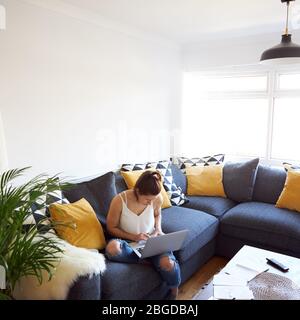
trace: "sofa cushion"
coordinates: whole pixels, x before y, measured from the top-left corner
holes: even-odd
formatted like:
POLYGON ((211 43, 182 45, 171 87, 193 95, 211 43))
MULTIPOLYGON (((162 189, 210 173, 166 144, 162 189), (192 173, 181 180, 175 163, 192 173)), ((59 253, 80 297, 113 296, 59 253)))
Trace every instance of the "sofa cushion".
POLYGON ((124 179, 120 173, 120 171, 118 171, 114 173, 115 177, 115 184, 117 193, 120 193, 128 189, 126 183, 124 179))
POLYGON ((278 208, 282 208, 300 212, 300 171, 291 169, 287 172, 287 178, 285 183, 284 188, 276 204, 277 209, 278 208))
POLYGON ((190 167, 186 168, 187 184, 187 194, 190 196, 218 196, 226 198, 223 185, 223 165, 212 165, 210 166, 201 166, 203 167, 198 166, 190 167))
POLYGON ((292 169, 293 170, 298 170, 296 171, 300 170, 300 166, 297 164, 292 164, 287 162, 283 162, 282 164, 286 172, 287 171, 288 171, 292 169))
POLYGON ((274 167, 263 165, 259 165, 257 171, 256 179, 254 187, 253 197, 253 201, 263 202, 272 204, 276 203, 283 189, 285 183, 286 177, 286 171, 281 167, 274 167))
POLYGON ((174 253, 180 263, 184 262, 194 255, 198 250, 204 246, 216 236, 218 229, 218 220, 214 217, 201 211, 180 207, 173 207, 162 210, 162 230, 167 233, 188 229, 189 232, 181 250, 177 251, 174 253))
POLYGON ((91 205, 86 199, 83 198, 78 201, 70 204, 63 204, 53 203, 49 208, 52 220, 60 223, 54 227, 59 237, 60 237, 74 246, 90 249, 105 249, 106 243, 102 227, 91 205), (71 227, 70 223, 76 227, 71 227), (59 224, 63 223, 63 225, 59 224))
POLYGON ((300 252, 300 214, 289 210, 277 208, 270 204, 255 202, 246 203, 240 204, 228 211, 221 220, 221 233, 233 237, 280 249, 289 251, 300 252))
POLYGON ((105 218, 109 210, 110 204, 113 198, 117 193, 115 183, 115 177, 112 171, 105 174, 92 180, 76 184, 72 186, 69 190, 65 190, 64 194, 70 202, 75 202, 83 198, 84 198, 88 201, 95 211, 96 214, 101 223, 105 224, 105 218))
POLYGON ((178 187, 180 187, 184 194, 185 193, 187 192, 187 179, 185 174, 179 169, 177 165, 173 164, 172 163, 171 168, 172 172, 174 181, 178 187))
POLYGON ((219 218, 220 217, 227 211, 232 208, 237 204, 233 201, 227 198, 219 197, 197 196, 188 196, 189 202, 184 205, 184 207, 193 209, 203 211, 212 215, 219 218))
POLYGON ((157 170, 162 174, 163 178, 163 185, 169 197, 171 204, 176 206, 180 206, 187 202, 187 200, 186 195, 182 192, 181 188, 177 186, 174 180, 172 170, 172 165, 170 161, 169 160, 165 160, 163 161, 154 162, 150 162, 147 164, 147 168, 153 168, 157 170))
POLYGON ((130 188, 127 183, 126 174, 124 177, 123 172, 141 172, 147 170, 157 170, 163 176, 162 182, 163 186, 162 193, 164 200, 163 208, 169 207, 171 205, 179 206, 187 202, 187 198, 180 188, 178 187, 174 181, 172 171, 172 164, 170 160, 163 160, 154 162, 149 162, 142 164, 125 164, 121 165, 120 172, 126 181, 127 186, 130 188), (166 200, 167 197, 170 201, 166 200), (170 202, 170 204, 167 203, 170 202))
POLYGON ((134 264, 113 262, 106 259, 107 267, 101 279, 101 290, 103 299, 116 300, 138 300, 143 298, 156 288, 162 284, 162 280, 158 272, 154 269, 152 265, 142 264, 134 264))
MULTIPOLYGON (((149 170, 144 170, 126 171, 122 171, 120 172, 124 179, 129 190, 130 189, 134 189, 138 181, 143 174, 150 170, 154 172, 154 169, 149 169, 149 170)), ((154 192, 159 192, 159 193, 163 200, 162 207, 163 208, 167 208, 171 206, 172 205, 170 201, 169 197, 165 189, 164 189, 162 181, 159 182, 160 186, 160 193, 158 188, 155 189, 154 192)), ((142 189, 141 187, 140 185, 140 189, 142 189)), ((158 174, 160 173, 155 173, 158 174)))
POLYGON ((252 200, 253 190, 256 175, 257 167, 259 160, 258 158, 249 161, 243 162, 226 162, 223 169, 223 181, 225 192, 227 197, 237 202, 247 202, 252 200))
POLYGON ((184 174, 186 169, 186 168, 194 166, 204 166, 217 165, 221 164, 224 160, 225 156, 225 154, 217 154, 215 155, 193 158, 181 157, 177 157, 173 159, 173 161, 179 168, 184 174))

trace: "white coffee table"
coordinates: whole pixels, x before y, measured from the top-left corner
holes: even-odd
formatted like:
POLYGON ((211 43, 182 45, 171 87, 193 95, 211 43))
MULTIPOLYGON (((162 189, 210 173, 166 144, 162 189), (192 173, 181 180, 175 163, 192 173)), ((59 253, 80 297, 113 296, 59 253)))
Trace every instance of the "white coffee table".
MULTIPOLYGON (((247 286, 247 282, 252 278, 255 278, 259 274, 265 271, 273 274, 277 274, 285 277, 291 280, 300 287, 300 259, 282 254, 245 245, 227 264, 220 272, 218 275, 224 276, 228 275, 230 279, 235 278, 237 281, 237 285, 241 285, 238 282, 245 283, 247 286), (289 267, 289 271, 285 273, 267 264, 266 258, 273 258, 285 265, 289 267)), ((217 300, 214 294, 217 290, 212 280, 207 286, 204 291, 205 294, 200 293, 196 299, 204 299, 217 300)))
POLYGON ((228 263, 222 270, 222 272, 228 272, 240 276, 243 271, 241 266, 247 266, 254 269, 258 271, 268 270, 267 272, 278 274, 286 277, 290 279, 294 282, 300 287, 300 259, 286 255, 277 253, 270 251, 250 246, 245 245, 238 252, 228 263), (285 273, 267 264, 266 258, 273 258, 280 262, 289 267, 289 271, 285 273))

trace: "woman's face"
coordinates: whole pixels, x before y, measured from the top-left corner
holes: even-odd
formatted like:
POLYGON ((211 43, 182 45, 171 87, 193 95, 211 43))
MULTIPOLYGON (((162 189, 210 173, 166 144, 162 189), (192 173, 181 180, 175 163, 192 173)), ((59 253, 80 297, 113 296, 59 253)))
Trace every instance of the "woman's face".
POLYGON ((156 199, 159 196, 157 195, 140 195, 138 192, 138 202, 144 205, 150 205, 152 201, 156 199))

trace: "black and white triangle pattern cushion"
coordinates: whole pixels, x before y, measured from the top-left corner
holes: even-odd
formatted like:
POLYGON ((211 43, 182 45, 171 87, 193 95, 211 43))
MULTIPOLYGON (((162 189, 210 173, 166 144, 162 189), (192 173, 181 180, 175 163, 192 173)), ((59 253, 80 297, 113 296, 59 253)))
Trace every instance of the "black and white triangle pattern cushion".
POLYGON ((293 164, 285 162, 283 162, 283 166, 286 172, 287 171, 291 170, 298 171, 300 170, 300 166, 298 165, 293 164))
POLYGON ((119 170, 124 171, 128 171, 145 170, 147 167, 147 163, 143 163, 145 164, 122 164, 121 169, 119 170))
POLYGON ((38 223, 43 220, 44 220, 46 220, 42 222, 43 225, 49 224, 49 221, 44 219, 48 218, 47 217, 46 210, 47 209, 46 204, 46 195, 42 195, 44 196, 40 196, 32 206, 31 209, 32 209, 32 213, 36 223, 38 223))
POLYGON ((46 202, 47 206, 54 203, 63 204, 68 204, 70 203, 66 197, 63 194, 61 190, 55 190, 55 191, 47 193, 47 197, 46 202))
POLYGON ((50 215, 49 208, 50 205, 55 203, 62 204, 68 204, 70 203, 67 198, 66 198, 61 190, 55 190, 55 191, 47 193, 46 202, 46 214, 49 218, 50 215))
POLYGON ((42 233, 46 232, 49 230, 48 226, 50 223, 46 215, 46 195, 44 195, 39 197, 31 207, 31 213, 26 219, 23 223, 23 226, 25 233, 33 227, 37 227, 39 232, 42 233))
POLYGON ((187 167, 198 166, 202 166, 217 165, 223 163, 225 156, 225 154, 217 154, 215 155, 202 157, 190 158, 182 157, 178 157, 174 160, 174 164, 176 164, 183 173, 185 173, 187 167))
POLYGON ((57 190, 53 192, 48 192, 47 195, 40 196, 31 207, 32 215, 29 215, 26 220, 23 224, 26 228, 29 228, 33 226, 38 224, 40 228, 39 232, 46 232, 50 229, 42 227, 50 224, 50 221, 47 219, 50 217, 49 206, 54 203, 64 204, 68 204, 69 202, 63 195, 62 191, 61 190, 57 190))
POLYGON ((153 168, 157 170, 162 174, 163 178, 163 185, 168 195, 172 205, 177 206, 183 205, 184 203, 188 202, 188 200, 184 193, 182 192, 181 188, 176 185, 173 179, 173 176, 171 166, 171 162, 167 160, 166 161, 150 162, 147 164, 147 168, 153 168))
POLYGON ((182 191, 180 187, 179 187, 174 183, 173 178, 170 161, 166 160, 165 161, 151 162, 140 164, 122 164, 120 171, 133 171, 137 170, 156 169, 161 173, 163 177, 163 185, 168 195, 172 205, 179 206, 189 201, 188 200, 185 195, 182 191))

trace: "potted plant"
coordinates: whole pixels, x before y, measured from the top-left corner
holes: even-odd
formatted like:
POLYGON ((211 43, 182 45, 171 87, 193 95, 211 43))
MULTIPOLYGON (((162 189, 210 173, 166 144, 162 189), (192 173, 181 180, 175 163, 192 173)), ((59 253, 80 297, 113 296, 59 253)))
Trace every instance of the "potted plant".
POLYGON ((13 298, 13 291, 19 279, 25 276, 36 276, 40 284, 44 279, 42 277, 42 271, 46 270, 50 280, 56 264, 59 260, 59 256, 63 251, 61 247, 54 237, 47 237, 46 233, 55 227, 50 218, 45 217, 30 225, 26 223, 31 219, 33 222, 33 207, 38 204, 40 210, 45 209, 47 205, 46 200, 41 201, 41 199, 46 199, 49 192, 53 192, 59 190, 67 185, 59 180, 57 175, 52 177, 45 175, 40 175, 20 185, 14 184, 16 178, 21 177, 28 168, 10 170, 0 175, 0 267, 2 270, 2 278, 4 277, 3 270, 5 270, 5 289, 0 290, 0 299, 9 299, 13 298))

